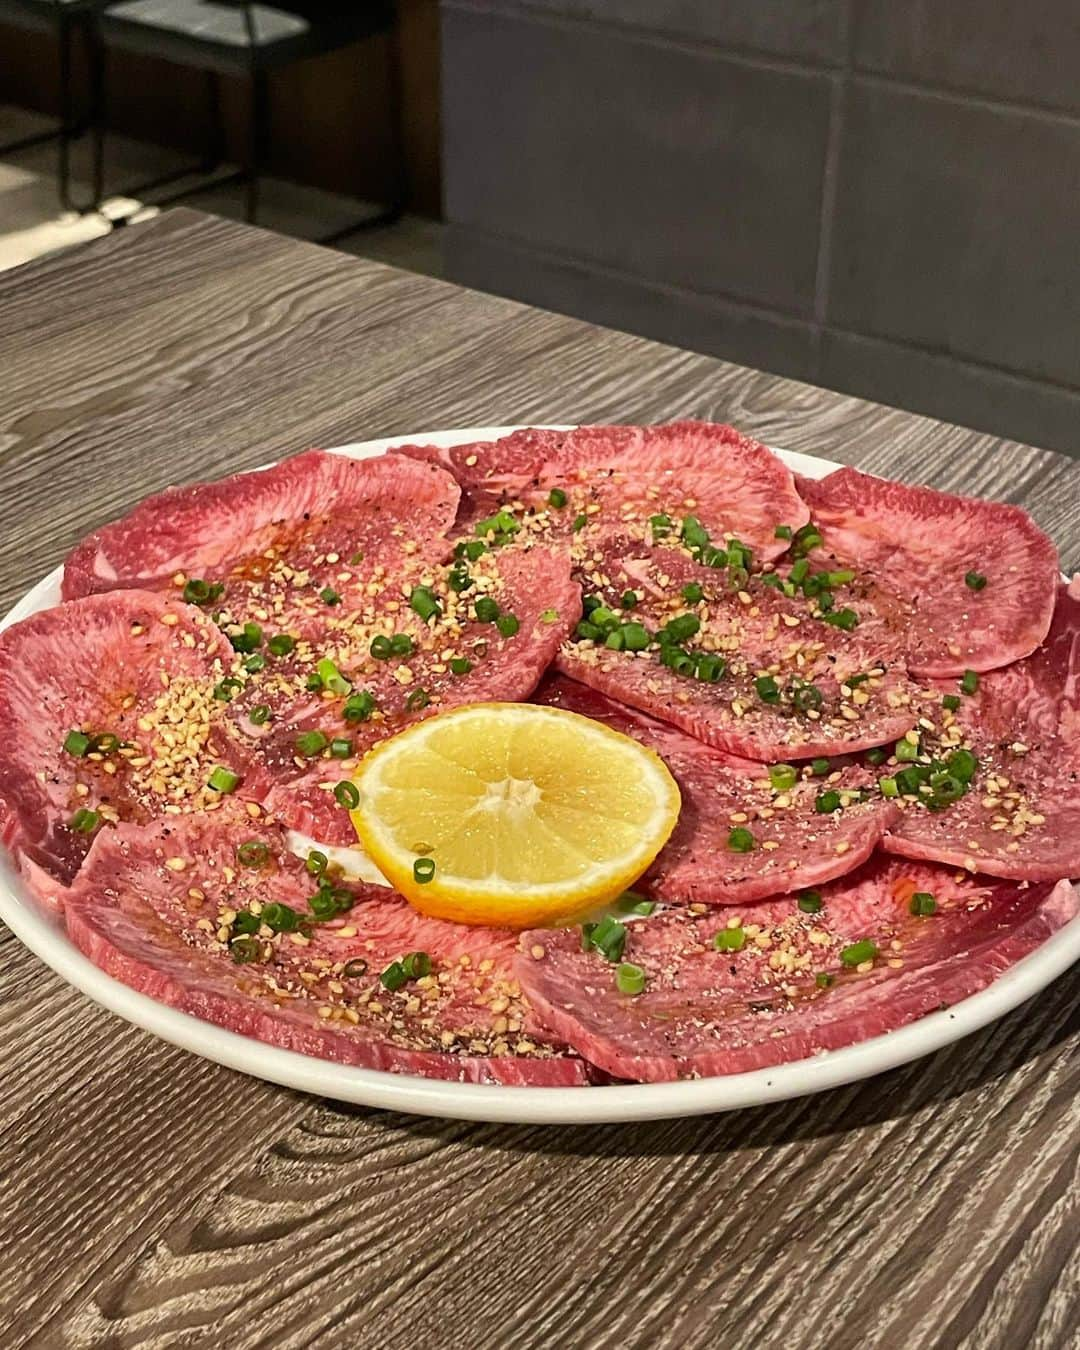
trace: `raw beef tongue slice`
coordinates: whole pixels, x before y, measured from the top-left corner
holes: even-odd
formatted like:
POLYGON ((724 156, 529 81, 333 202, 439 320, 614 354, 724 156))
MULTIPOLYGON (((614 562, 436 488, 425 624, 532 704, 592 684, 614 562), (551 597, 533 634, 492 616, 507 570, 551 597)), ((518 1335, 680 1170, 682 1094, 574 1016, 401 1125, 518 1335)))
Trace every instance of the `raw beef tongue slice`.
POLYGON ((558 675, 545 681, 534 700, 589 716, 647 745, 661 755, 678 782, 683 803, 679 821, 669 842, 635 889, 664 901, 713 904, 739 904, 817 886, 851 871, 867 859, 887 828, 900 818, 900 808, 879 796, 876 776, 855 763, 839 761, 827 775, 816 777, 804 766, 792 788, 775 789, 762 764, 714 750, 673 728, 615 702, 586 686, 558 675), (826 791, 835 791, 842 806, 826 814, 816 810, 816 801, 826 791), (750 835, 752 846, 746 853, 731 848, 732 830, 750 835))
POLYGON ((594 949, 583 953, 580 930, 539 930, 522 934, 518 966, 522 989, 548 1028, 597 1066, 618 1077, 649 1081, 737 1073, 801 1059, 896 1029, 981 990, 1077 914, 1080 898, 1068 881, 1031 885, 972 879, 957 881, 949 868, 877 858, 852 875, 823 888, 820 913, 803 914, 790 902, 763 902, 729 917, 728 912, 667 911, 629 926, 623 960, 644 968, 646 988, 638 997, 617 991, 613 965, 594 949), (913 917, 909 908, 915 892, 933 895, 938 910, 928 917, 913 917), (734 925, 737 949, 716 950, 714 935, 734 925))
POLYGON ((356 839, 347 813, 332 796, 335 784, 351 775, 360 756, 375 743, 418 720, 469 703, 524 700, 530 695, 580 615, 580 589, 571 577, 568 551, 524 544, 493 548, 472 562, 424 568, 414 577, 437 610, 426 619, 409 605, 409 584, 369 597, 361 608, 344 606, 328 621, 322 644, 301 643, 288 658, 287 677, 273 656, 234 700, 236 714, 247 731, 260 737, 255 756, 279 785, 268 800, 276 813, 290 825, 328 843, 351 843, 356 839), (305 685, 329 658, 343 683, 312 694, 305 685), (384 659, 372 657, 372 643, 379 639, 408 638, 410 651, 384 659), (267 722, 251 726, 251 706, 260 702, 271 711, 267 722), (362 719, 352 718, 359 698, 371 704, 362 719), (304 749, 311 734, 316 733, 314 754, 304 749), (458 592, 450 583, 468 584, 458 592))
POLYGON ((820 480, 798 479, 799 490, 823 539, 823 549, 830 558, 849 564, 882 592, 886 607, 897 596, 908 609, 907 665, 912 674, 929 677, 959 675, 969 668, 981 672, 1004 666, 1033 652, 1045 638, 1051 619, 1059 577, 1057 555, 1053 544, 1022 508, 880 479, 845 467, 820 480), (969 574, 986 579, 979 590, 964 580, 969 574))
POLYGON ((245 749, 212 691, 233 662, 233 653, 217 629, 198 609, 146 592, 120 591, 84 599, 38 613, 0 634, 0 717, 7 731, 0 757, 0 839, 12 850, 30 881, 45 894, 49 878, 66 885, 78 870, 95 831, 121 820, 143 821, 158 814, 216 808, 222 795, 207 785, 218 766, 238 774, 242 794, 261 788, 249 773, 245 749), (87 741, 64 749, 70 732, 81 733, 87 741), (71 825, 80 810, 85 832, 71 825))
POLYGON ((124 825, 99 838, 69 894, 64 913, 70 937, 105 972, 153 998, 208 1021, 272 1044, 346 1064, 458 1081, 571 1086, 587 1082, 586 1066, 538 1031, 513 972, 515 935, 428 920, 385 889, 340 884, 337 893, 347 908, 331 920, 316 922, 307 903, 317 887, 302 861, 287 853, 280 828, 235 810, 208 816, 187 816, 139 827, 124 825), (429 958, 430 973, 417 966, 398 988, 387 988, 379 976, 402 958, 419 951, 429 958), (293 927, 299 915, 311 936, 293 927))
MULTIPOLYGON (((1006 668, 985 673, 974 696, 962 696, 955 715, 943 711, 940 732, 945 746, 964 745, 977 756, 980 765, 969 792, 945 810, 932 811, 910 798, 902 820, 891 829, 883 844, 889 851, 909 857, 931 859, 998 876, 1032 880, 1080 877, 1080 580, 1060 587, 1049 638, 1033 655, 1006 668)), ((927 753, 937 753, 937 742, 927 737, 927 753)))
POLYGON ((802 760, 870 748, 901 737, 918 720, 919 689, 904 675, 896 650, 813 617, 809 601, 785 596, 756 576, 742 577, 733 591, 731 570, 703 566, 678 547, 636 551, 612 535, 579 566, 589 585, 586 610, 598 597, 606 612, 642 626, 653 640, 644 650, 611 650, 604 640, 579 635, 561 648, 558 664, 564 674, 663 720, 714 747, 758 760, 802 760), (673 622, 697 626, 681 644, 699 671, 702 656, 711 662, 712 681, 664 664, 665 647, 658 635, 673 622), (686 586, 697 587, 701 599, 685 599, 686 586), (630 591, 635 602, 623 610, 622 597, 630 591))
POLYGON ((634 520, 644 525, 648 517, 666 512, 678 520, 692 514, 717 538, 728 532, 749 545, 760 558, 769 559, 782 553, 787 545, 775 536, 778 524, 796 529, 808 519, 807 508, 796 491, 793 474, 769 449, 731 427, 693 420, 653 426, 584 426, 569 432, 529 430, 492 442, 456 447, 450 452, 429 447, 407 447, 397 453, 421 456, 450 469, 462 486, 466 500, 485 511, 502 502, 543 509, 553 488, 565 493, 566 505, 545 515, 550 528, 566 527, 585 513, 590 531, 634 520))
POLYGON ((240 474, 217 482, 169 490, 144 500, 126 518, 101 528, 76 548, 66 561, 63 585, 64 599, 124 587, 158 590, 199 603, 230 632, 251 621, 273 633, 318 634, 328 613, 339 605, 384 588, 406 568, 445 556, 446 533, 455 518, 460 492, 454 480, 439 468, 394 456, 358 460, 313 449, 266 470, 240 474))

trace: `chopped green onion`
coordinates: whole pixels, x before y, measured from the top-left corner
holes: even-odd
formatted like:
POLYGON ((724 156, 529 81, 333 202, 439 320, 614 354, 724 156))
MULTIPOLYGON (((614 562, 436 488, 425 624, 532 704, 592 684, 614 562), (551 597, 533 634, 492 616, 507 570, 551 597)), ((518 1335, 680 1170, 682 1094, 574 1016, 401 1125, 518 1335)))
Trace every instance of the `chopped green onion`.
POLYGON ((457 676, 461 676, 470 673, 473 668, 473 663, 466 658, 462 657, 451 658, 448 664, 451 673, 457 676))
POLYGON ((507 538, 520 529, 520 524, 509 511, 502 509, 494 515, 477 523, 474 529, 475 535, 481 538, 493 536, 492 543, 499 545, 506 542, 507 538))
POLYGON ((623 610, 628 610, 633 608, 637 605, 639 598, 635 591, 628 590, 623 592, 620 598, 620 605, 623 610))
POLYGON ((974 695, 979 687, 979 676, 974 670, 968 669, 964 671, 960 684, 961 692, 966 695, 974 695))
POLYGON ((492 623, 499 617, 500 611, 498 604, 488 596, 481 596, 474 602, 474 611, 476 619, 481 622, 492 623))
POLYGON ((317 672, 324 688, 340 696, 348 694, 352 687, 350 681, 342 675, 334 661, 328 658, 318 660, 317 667, 317 672))
POLYGON ((831 571, 824 573, 827 583, 830 587, 834 587, 847 584, 854 580, 856 573, 852 570, 843 570, 831 571))
POLYGON ((949 805, 963 797, 967 790, 967 784, 957 776, 947 773, 936 773, 931 776, 930 783, 932 790, 932 795, 927 804, 931 809, 937 810, 949 805))
POLYGON ((842 963, 847 966, 857 966, 867 961, 873 960, 878 954, 878 948, 873 941, 866 939, 852 944, 842 950, 840 956, 842 963))
POLYGON ((976 571, 968 571, 965 575, 965 583, 970 590, 974 591, 981 591, 987 584, 987 577, 976 571))
POLYGON ((815 983, 817 987, 825 989, 831 987, 835 982, 835 976, 827 972, 819 972, 815 977, 815 983))
POLYGON ((183 587, 182 596, 184 601, 191 604, 202 604, 208 599, 210 590, 209 583, 202 579, 190 578, 183 587))
POLYGON ((729 568, 728 579, 728 584, 730 589, 737 592, 744 590, 749 581, 749 572, 745 567, 739 566, 733 566, 729 568))
POLYGON ((780 688, 774 677, 767 675, 755 678, 754 685, 756 693, 761 701, 767 704, 777 704, 780 700, 780 688))
POLYGON ((296 648, 296 639, 289 633, 279 633, 270 637, 267 642, 267 648, 272 655, 279 656, 290 654, 296 648))
POLYGON ((350 566, 355 566, 364 560, 364 554, 363 550, 355 550, 348 559, 350 566))
POLYGON ((726 662, 723 657, 707 653, 698 653, 695 658, 694 674, 696 679, 709 683, 717 683, 726 671, 726 662))
POLYGON ((951 712, 955 712, 960 708, 961 700, 959 696, 954 694, 947 694, 942 697, 942 707, 951 712))
POLYGON ((822 615, 822 621, 848 632, 853 631, 858 624, 859 620, 857 613, 849 608, 844 609, 822 615))
POLYGON ((906 795, 918 795, 920 787, 929 770, 924 766, 910 765, 896 772, 895 778, 900 792, 906 795))
POLYGON ((550 492, 548 498, 548 504, 557 509, 561 509, 567 505, 567 494, 562 489, 554 488, 550 492))
POLYGON ((247 622, 239 633, 229 635, 229 640, 234 649, 243 654, 252 652, 262 645, 263 637, 262 629, 257 623, 247 622))
POLYGON ((750 830, 743 827, 735 827, 728 833, 727 846, 730 851, 741 853, 747 853, 753 850, 755 846, 754 837, 750 830))
POLYGON ((347 697, 343 710, 343 717, 346 722, 356 722, 369 720, 376 707, 376 701, 373 694, 367 690, 352 693, 347 697))
POLYGON ((669 621, 662 631, 662 637, 671 642, 680 643, 700 632, 701 623, 697 615, 690 613, 685 613, 677 616, 669 621))
POLYGON ((242 664, 243 668, 246 673, 253 674, 265 668, 266 664, 266 657, 261 653, 257 652, 247 657, 242 664))
POLYGON ((559 619, 559 612, 551 607, 542 611, 539 616, 540 622, 549 625, 556 623, 559 619))
POLYGON ((458 559, 464 559, 470 562, 474 562, 487 551, 487 545, 480 540, 460 541, 454 548, 454 557, 458 559))
POLYGON ((615 974, 615 981, 618 992, 630 996, 637 996, 644 992, 646 985, 646 972, 641 966, 627 962, 622 962, 617 966, 615 974))
POLYGON ((230 676, 225 678, 213 687, 213 697, 219 701, 230 702, 235 691, 243 687, 242 681, 234 677, 230 676))
POLYGON ((73 729, 67 733, 62 747, 65 752, 76 757, 81 757, 87 754, 91 745, 91 737, 79 730, 73 729))
POLYGON ((257 933, 261 925, 261 919, 256 915, 246 910, 238 912, 231 926, 234 935, 249 935, 257 933))
POLYGON ((312 758, 320 754, 326 747, 328 743, 328 737, 320 730, 310 730, 297 736, 295 742, 297 753, 306 758, 312 758))
POLYGON ((897 742, 894 747, 894 753, 897 760, 901 762, 911 762, 916 761, 920 752, 919 745, 909 740, 905 737, 897 742))
POLYGON ((394 961, 380 973, 380 981, 384 988, 392 992, 398 990, 409 980, 401 961, 394 961))
POLYGON ((811 771, 814 776, 819 777, 823 777, 829 774, 831 767, 830 759, 824 758, 815 758, 811 760, 811 771))
POLYGON ((779 792, 786 791, 795 786, 798 778, 798 771, 794 766, 787 764, 777 764, 769 767, 768 772, 770 783, 773 789, 779 792))
POLYGON ((317 673, 311 672, 307 677, 305 683, 306 689, 310 691, 318 691, 322 689, 322 682, 317 673))
POLYGON ((442 613, 442 607, 436 595, 429 587, 420 585, 413 588, 409 601, 410 607, 425 623, 438 616, 442 613))
POLYGON ((223 766, 216 766, 211 773, 208 782, 209 788, 220 793, 225 794, 233 792, 238 785, 240 780, 239 775, 223 766))
POLYGON ((811 914, 819 913, 824 905, 820 891, 810 888, 800 893, 797 902, 800 911, 811 914))
POLYGON ((701 548, 709 543, 709 535, 702 525, 699 519, 694 516, 683 517, 681 528, 681 538, 692 548, 701 548))
POLYGON ((971 782, 978 770, 979 762, 976 756, 969 750, 965 748, 958 748, 947 757, 946 764, 949 772, 966 784, 971 782))
POLYGON ((69 823, 71 829, 78 833, 85 834, 91 834, 98 828, 101 818, 98 811, 86 808, 79 808, 73 814, 69 823))
POLYGON ((934 896, 930 893, 922 892, 914 892, 910 898, 909 909, 911 914, 920 917, 927 917, 933 915, 937 909, 937 903, 934 896))
POLYGON ((238 861, 245 866, 253 868, 261 867, 269 859, 270 851, 268 844, 258 840, 247 840, 237 846, 236 852, 238 861))
POLYGON ((801 559, 792 565, 789 575, 789 580, 797 586, 802 584, 809 573, 810 565, 806 559, 801 559))
POLYGON ((817 528, 812 524, 808 523, 799 529, 793 537, 793 551, 804 554, 809 552, 814 548, 821 546, 823 539, 817 528))
POLYGON ((341 603, 341 596, 336 590, 329 586, 324 588, 319 592, 320 598, 325 604, 332 607, 341 603))
POLYGON ((369 648, 370 655, 377 660, 385 660, 389 658, 391 654, 391 646, 389 637, 382 635, 378 635, 372 638, 369 648))
POLYGON ((642 651, 647 649, 652 641, 651 636, 641 623, 631 622, 622 625, 620 631, 622 636, 624 649, 630 651, 642 651))
POLYGON ((899 786, 895 777, 883 777, 877 782, 882 796, 886 798, 895 798, 900 795, 900 791, 899 786))
POLYGON ((473 585, 473 580, 465 567, 459 563, 450 569, 448 573, 448 583, 450 587, 456 594, 460 594, 473 585))
POLYGON ((428 884, 433 880, 436 870, 436 865, 433 859, 429 857, 420 857, 415 860, 413 866, 413 878, 419 884, 428 884))
POLYGON ((606 916, 589 929, 588 938, 589 947, 597 951, 610 962, 614 963, 620 961, 624 950, 627 933, 626 926, 611 916, 606 916))
POLYGON ((713 939, 714 949, 726 951, 738 951, 744 948, 746 941, 746 934, 743 926, 725 927, 717 931, 713 939))
POLYGON ((791 540, 793 535, 792 526, 781 524, 775 527, 774 533, 774 537, 778 539, 791 540))
POLYGON ((424 688, 420 687, 410 692, 405 702, 405 707, 407 711, 412 712, 420 710, 430 705, 431 699, 429 694, 424 688))
POLYGON ((586 514, 582 513, 576 516, 572 525, 572 530, 576 533, 583 529, 587 522, 586 514))
POLYGON ((604 635, 601 629, 587 620, 580 620, 575 629, 575 635, 583 639, 595 641, 600 639, 604 635))
POLYGON ((359 806, 360 794, 355 784, 347 780, 343 780, 337 783, 333 791, 335 799, 339 805, 349 810, 354 810, 359 806))
POLYGON ((699 583, 693 582, 682 587, 681 594, 684 601, 691 604, 700 602, 704 596, 703 588, 699 583))
POLYGON ((512 614, 501 614, 495 619, 495 624, 498 631, 503 638, 508 639, 516 635, 520 628, 520 623, 517 617, 512 614))
POLYGON ((833 789, 820 794, 815 800, 815 811, 821 814, 829 814, 839 809, 841 804, 839 793, 833 789))
POLYGON ((335 758, 344 759, 349 758, 353 751, 353 743, 351 739, 347 738, 332 738, 329 746, 331 757, 335 758))
POLYGON ((260 921, 265 924, 275 932, 292 932, 298 929, 300 922, 300 914, 290 906, 284 903, 272 902, 264 906, 259 917, 260 921))
POLYGON ((310 850, 304 865, 308 873, 317 877, 322 876, 328 865, 328 858, 326 854, 318 850, 310 850))
POLYGON ((344 887, 334 888, 322 879, 319 889, 309 902, 313 916, 320 922, 332 920, 348 910, 354 902, 353 893, 344 887))
POLYGON ((617 898, 616 905, 620 912, 648 917, 655 911, 655 902, 644 897, 632 890, 627 890, 617 898))
POLYGON ((605 641, 605 647, 612 650, 621 651, 624 647, 624 641, 622 631, 616 630, 607 635, 605 641))
POLYGON ((344 964, 342 972, 343 976, 350 979, 362 977, 367 972, 368 966, 367 961, 362 958, 354 958, 344 964))
POLYGON ((258 961, 261 957, 261 943, 253 936, 242 936, 234 939, 230 942, 229 949, 232 960, 238 964, 246 964, 258 961))
POLYGON ((390 639, 390 655, 397 657, 403 657, 411 655, 414 649, 412 638, 408 634, 396 633, 390 639))
POLYGON ((431 957, 424 951, 414 951, 402 958, 402 966, 408 979, 415 979, 422 978, 430 974, 432 966, 431 957))
POLYGON ((649 519, 649 524, 651 528, 653 542, 671 533, 674 524, 668 515, 661 513, 652 515, 649 519))
POLYGON ((884 748, 878 747, 867 750, 865 756, 867 763, 872 766, 877 767, 884 763, 888 757, 888 753, 884 748))

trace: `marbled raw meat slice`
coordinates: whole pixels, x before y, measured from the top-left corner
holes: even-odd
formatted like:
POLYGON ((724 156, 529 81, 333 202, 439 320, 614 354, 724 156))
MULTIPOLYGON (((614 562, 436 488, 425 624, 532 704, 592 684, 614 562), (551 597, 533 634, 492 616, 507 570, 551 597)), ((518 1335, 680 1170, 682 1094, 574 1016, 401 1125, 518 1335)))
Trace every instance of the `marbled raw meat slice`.
POLYGON ((1069 881, 1031 885, 981 879, 957 881, 949 868, 875 858, 858 872, 826 886, 822 912, 807 916, 789 902, 763 902, 739 914, 747 944, 739 951, 714 949, 713 935, 733 921, 726 912, 666 911, 630 926, 623 960, 643 966, 647 976, 646 991, 637 997, 617 992, 613 966, 595 951, 582 952, 578 930, 538 930, 522 934, 518 968, 522 989, 547 1027, 593 1063, 617 1077, 648 1081, 727 1074, 773 1066, 850 1045, 898 1028, 978 992, 1078 914, 1080 898, 1069 881), (871 966, 845 967, 840 953, 851 944, 870 939, 881 952, 871 966), (939 910, 931 917, 912 917, 908 903, 915 890, 934 894, 939 910), (827 988, 817 983, 818 974, 832 978, 827 988))
POLYGON ((912 674, 930 677, 960 675, 966 668, 988 672, 1032 653, 1044 639, 1050 624, 1059 578, 1057 554, 1053 544, 1023 508, 985 500, 965 498, 924 487, 884 480, 845 466, 820 480, 798 479, 798 487, 823 538, 823 554, 857 569, 862 580, 881 590, 884 609, 900 604, 906 611, 906 661, 912 674), (985 588, 974 591, 964 580, 971 571, 987 577, 985 588))
POLYGON ((346 811, 336 803, 331 791, 338 780, 350 776, 359 756, 377 742, 418 720, 469 703, 525 700, 533 691, 580 614, 580 588, 572 579, 566 550, 527 546, 508 546, 490 551, 471 566, 471 575, 486 588, 481 592, 520 625, 513 636, 503 636, 495 624, 472 618, 476 589, 457 594, 447 585, 447 568, 434 566, 422 574, 444 612, 428 625, 394 592, 388 592, 396 609, 388 614, 384 596, 371 598, 369 610, 344 613, 327 632, 325 644, 316 655, 330 655, 356 691, 371 691, 378 707, 370 720, 351 724, 343 720, 347 696, 313 696, 304 690, 304 675, 316 667, 312 657, 293 665, 293 686, 278 698, 260 673, 237 700, 238 715, 246 717, 253 701, 263 699, 273 711, 273 720, 248 730, 262 735, 256 757, 278 784, 268 802, 289 825, 328 843, 352 843, 356 838, 346 811), (414 643, 414 654, 386 661, 370 658, 371 633, 409 634, 414 643), (296 763, 297 734, 321 729, 329 744, 318 758, 302 767, 296 763), (332 758, 329 742, 336 738, 350 738, 353 750, 343 759, 332 758), (448 662, 460 657, 473 663, 470 671, 456 675, 448 662), (418 707, 418 691, 428 700, 418 707))
POLYGON ((1028 658, 982 676, 975 696, 963 696, 951 725, 978 758, 980 766, 969 793, 943 811, 932 811, 911 800, 901 821, 891 829, 883 844, 889 851, 911 858, 931 859, 998 876, 1039 881, 1065 876, 1080 877, 1080 578, 1067 587, 1061 585, 1047 642, 1028 658))
POLYGON ((73 551, 64 566, 64 599, 124 587, 138 587, 179 595, 188 579, 223 585, 223 593, 205 606, 227 630, 254 621, 270 632, 318 637, 337 604, 356 600, 447 554, 446 534, 455 518, 460 492, 450 475, 437 468, 393 455, 361 460, 312 449, 264 471, 247 472, 215 482, 170 489, 144 500, 127 516, 94 532, 73 551))
POLYGON ((763 764, 716 750, 640 712, 634 711, 575 681, 557 675, 544 681, 533 700, 586 715, 642 742, 660 755, 678 782, 682 799, 680 819, 670 840, 635 889, 667 902, 739 904, 819 885, 853 870, 867 859, 887 828, 901 817, 898 806, 879 797, 876 775, 854 762, 838 762, 827 779, 811 777, 806 769, 792 790, 774 791, 763 764), (826 814, 816 812, 815 801, 825 789, 851 794, 842 809, 826 814), (728 836, 735 826, 751 831, 754 849, 746 854, 730 850, 728 836), (872 788, 872 797, 859 802, 859 789, 872 788))
POLYGON ((806 603, 791 599, 752 576, 739 594, 731 590, 727 572, 700 565, 679 548, 656 548, 634 552, 631 544, 610 535, 582 567, 605 606, 618 612, 622 593, 631 588, 640 599, 623 617, 640 622, 653 634, 674 617, 685 613, 697 615, 701 629, 688 640, 692 647, 723 656, 728 670, 715 684, 680 675, 661 664, 656 644, 643 652, 616 651, 588 640, 567 642, 561 649, 557 663, 563 672, 613 698, 662 719, 713 747, 764 761, 800 760, 857 751, 897 739, 917 722, 919 692, 902 671, 896 651, 811 617, 806 603), (788 700, 769 705, 757 695, 755 680, 769 671, 784 690, 798 681, 818 688, 821 706, 799 714, 788 700), (703 600, 691 603, 681 599, 684 584, 699 584, 703 600), (878 671, 854 691, 844 681, 878 671))
POLYGON ((287 852, 280 828, 237 811, 187 817, 140 827, 124 825, 97 840, 65 903, 65 921, 72 940, 105 972, 159 1001, 226 1028, 278 1046, 342 1063, 407 1074, 469 1082, 571 1086, 587 1082, 586 1066, 540 1033, 522 999, 513 970, 515 940, 512 934, 430 920, 384 889, 348 884, 356 902, 341 918, 312 926, 310 942, 295 943, 290 933, 254 937, 257 959, 240 965, 231 956, 236 915, 253 904, 284 904, 305 916, 315 884, 302 862, 287 852), (431 956, 431 977, 391 991, 380 984, 380 971, 414 950, 431 956), (236 850, 245 841, 265 844, 267 857, 254 867, 244 865, 236 850))
POLYGON ((552 488, 564 489, 569 500, 561 514, 551 512, 548 524, 569 526, 578 515, 588 511, 590 530, 635 512, 644 521, 650 514, 695 515, 716 539, 729 532, 750 546, 761 559, 777 557, 787 546, 774 535, 777 525, 802 526, 809 514, 796 490, 792 473, 769 449, 729 426, 693 420, 653 426, 583 426, 567 433, 528 429, 497 441, 460 446, 448 451, 431 447, 405 447, 395 453, 421 457, 453 471, 475 513, 490 511, 497 502, 517 501, 542 508, 552 488))
POLYGON ((0 717, 7 731, 0 759, 0 836, 37 889, 48 897, 54 883, 69 884, 90 846, 90 837, 72 829, 69 823, 77 809, 97 810, 107 826, 119 819, 144 821, 161 813, 213 807, 221 797, 206 785, 214 767, 220 764, 242 775, 241 791, 258 795, 267 786, 249 773, 246 749, 211 690, 233 663, 233 652, 216 627, 198 609, 145 591, 117 591, 42 611, 0 633, 0 717), (62 748, 71 730, 114 736, 126 744, 107 754, 72 755, 62 748))

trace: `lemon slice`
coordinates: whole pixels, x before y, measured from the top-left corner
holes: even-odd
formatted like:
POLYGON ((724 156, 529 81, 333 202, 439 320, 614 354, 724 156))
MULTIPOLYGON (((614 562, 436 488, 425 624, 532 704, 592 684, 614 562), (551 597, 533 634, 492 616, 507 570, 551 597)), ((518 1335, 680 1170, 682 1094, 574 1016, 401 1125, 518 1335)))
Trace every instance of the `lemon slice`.
POLYGON ((468 924, 523 928, 571 919, 614 897, 642 874, 670 836, 681 808, 678 786, 659 756, 630 738, 586 717, 556 708, 510 703, 488 703, 461 707, 419 723, 376 746, 359 765, 354 781, 362 797, 351 817, 364 849, 383 874, 416 908, 429 915, 468 924))

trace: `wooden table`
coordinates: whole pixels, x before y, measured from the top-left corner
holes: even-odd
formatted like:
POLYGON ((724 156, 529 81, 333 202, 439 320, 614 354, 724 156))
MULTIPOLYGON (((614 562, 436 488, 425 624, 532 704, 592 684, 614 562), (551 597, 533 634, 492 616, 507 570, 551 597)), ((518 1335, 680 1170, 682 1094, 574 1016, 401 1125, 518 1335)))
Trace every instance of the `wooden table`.
MULTIPOLYGON (((1 1345, 205 1347, 629 1347, 1063 1347, 1077 1328, 1078 969, 1014 1015, 944 1052, 876 1079, 801 1101, 707 1118, 626 1127, 536 1128, 447 1123, 347 1108, 243 1077, 162 1044, 89 1004, 0 929, 1 1345)), ((657 420, 690 414, 734 422, 765 440, 886 473, 1024 503, 1058 541, 1066 568, 1080 563, 1080 468, 1065 458, 598 328, 193 213, 177 211, 68 254, 0 275, 0 496, 5 508, 0 610, 58 561, 81 535, 167 483, 219 476, 309 446, 433 428, 536 421, 657 420)))

